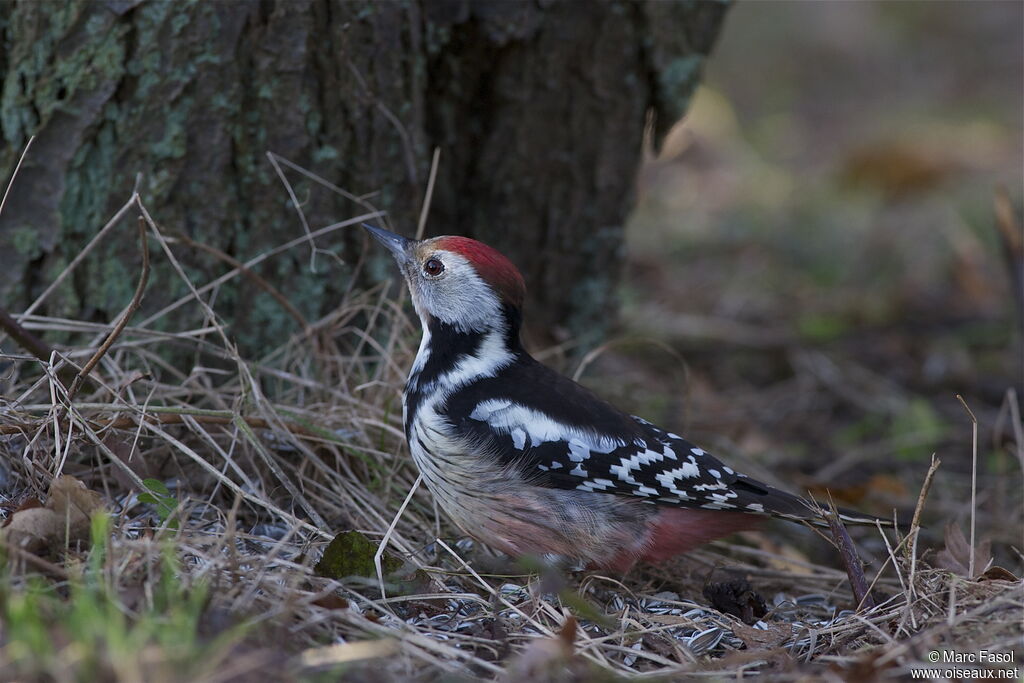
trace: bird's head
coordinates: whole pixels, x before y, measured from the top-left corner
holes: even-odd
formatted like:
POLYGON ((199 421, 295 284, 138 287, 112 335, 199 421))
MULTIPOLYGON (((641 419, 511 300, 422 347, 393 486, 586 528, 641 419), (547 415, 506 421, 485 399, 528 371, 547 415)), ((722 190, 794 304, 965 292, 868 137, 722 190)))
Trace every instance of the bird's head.
POLYGON ((517 328, 525 292, 525 282, 516 267, 501 253, 489 246, 473 239, 457 236, 444 236, 415 241, 380 228, 364 224, 365 228, 393 254, 409 287, 416 310, 425 325, 434 320, 448 324, 463 332, 479 332, 504 324, 517 328))

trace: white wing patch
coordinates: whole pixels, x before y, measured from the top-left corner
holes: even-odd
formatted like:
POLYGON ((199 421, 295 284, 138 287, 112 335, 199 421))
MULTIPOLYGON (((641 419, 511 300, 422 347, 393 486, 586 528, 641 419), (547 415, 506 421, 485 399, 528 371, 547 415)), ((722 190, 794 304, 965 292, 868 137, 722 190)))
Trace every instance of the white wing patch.
POLYGON ((479 421, 487 421, 493 412, 507 408, 511 405, 511 401, 507 400, 492 400, 483 402, 476 406, 470 416, 471 419, 479 421))
POLYGON ((593 453, 606 454, 625 445, 624 441, 609 436, 588 434, 576 428, 559 422, 543 413, 505 399, 488 399, 477 404, 470 415, 471 419, 487 423, 491 429, 499 433, 511 435, 517 450, 523 450, 528 446, 536 447, 548 442, 565 441, 569 443, 571 462, 582 462, 590 458, 593 453), (522 445, 516 443, 521 437, 522 445))

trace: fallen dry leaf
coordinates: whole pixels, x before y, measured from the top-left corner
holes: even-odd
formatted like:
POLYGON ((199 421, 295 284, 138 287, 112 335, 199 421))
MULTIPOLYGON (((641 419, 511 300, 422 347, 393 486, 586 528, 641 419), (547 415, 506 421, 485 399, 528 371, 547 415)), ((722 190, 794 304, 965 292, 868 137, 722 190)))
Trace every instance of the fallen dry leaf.
POLYGON ((937 553, 936 559, 939 566, 964 577, 975 578, 984 572, 992 560, 990 541, 986 540, 981 541, 975 550, 974 575, 970 577, 970 546, 959 526, 951 521, 946 525, 945 534, 945 548, 937 553))
POLYGON ((734 678, 736 670, 753 662, 766 662, 765 667, 781 672, 792 671, 796 663, 788 648, 775 648, 771 649, 751 648, 750 649, 729 651, 722 657, 708 661, 705 665, 704 671, 718 671, 729 674, 721 678, 734 678))
POLYGON ((782 624, 775 622, 767 622, 767 629, 759 629, 743 624, 731 624, 732 631, 745 645, 749 650, 776 649, 793 636, 793 628, 788 624, 782 624))
POLYGON ((0 530, 0 539, 6 543, 30 552, 36 553, 48 547, 62 547, 71 542, 88 538, 91 516, 97 510, 102 508, 102 496, 90 490, 77 478, 67 475, 63 475, 52 481, 45 506, 21 509, 12 514, 7 525, 0 530))
POLYGON ((4 520, 0 527, 4 527, 8 526, 16 513, 29 509, 42 507, 42 503, 38 499, 31 495, 30 497, 26 498, 15 506, 8 507, 4 506, 9 512, 8 516, 4 520))
POLYGON ((125 469, 135 473, 139 479, 144 480, 148 478, 162 479, 159 463, 161 458, 153 457, 141 457, 135 456, 135 445, 133 437, 112 430, 103 437, 102 442, 110 451, 125 467, 113 467, 112 472, 114 477, 122 488, 131 489, 135 488, 135 481, 125 469))
POLYGON ((340 610, 347 609, 350 604, 348 600, 336 594, 332 593, 313 600, 313 604, 326 609, 333 610, 340 610))
POLYGON ((515 681, 543 680, 552 681, 575 680, 569 673, 567 668, 573 657, 573 646, 576 635, 577 623, 575 617, 569 615, 555 638, 535 638, 514 658, 510 661, 501 680, 510 682, 515 681))
POLYGON ((1001 581, 1016 582, 1020 580, 1018 577, 1008 570, 1000 566, 992 566, 978 577, 978 581, 1001 581))

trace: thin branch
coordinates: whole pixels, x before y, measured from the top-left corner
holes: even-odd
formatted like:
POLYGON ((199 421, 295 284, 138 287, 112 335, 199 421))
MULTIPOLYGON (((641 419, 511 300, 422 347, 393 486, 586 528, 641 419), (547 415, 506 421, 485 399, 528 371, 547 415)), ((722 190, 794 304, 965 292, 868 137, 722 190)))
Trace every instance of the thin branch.
POLYGON ((869 591, 862 563, 853 542, 839 517, 838 511, 830 496, 829 505, 829 513, 825 515, 851 585, 858 611, 864 609, 869 610, 875 608, 875 603, 869 591))
POLYGON ((968 572, 968 578, 975 578, 975 552, 976 530, 976 504, 977 482, 978 438, 978 420, 961 395, 957 394, 956 396, 972 420, 972 469, 971 492, 970 539, 970 548, 968 572))
POLYGON ((287 193, 298 215, 305 234, 311 248, 310 257, 310 271, 316 274, 315 257, 318 250, 313 239, 312 232, 301 205, 290 183, 289 183, 276 159, 276 155, 268 151, 266 155, 282 183, 285 187, 287 193))
POLYGON ((382 598, 386 598, 382 564, 382 558, 392 535, 405 510, 422 482, 422 474, 420 474, 413 484, 383 537, 374 556, 374 562, 382 598))
POLYGON ((920 520, 926 498, 930 490, 934 475, 941 464, 941 460, 937 459, 932 453, 931 463, 919 493, 917 502, 911 524, 910 533, 916 535, 916 530, 920 528, 920 520))
POLYGON ((241 262, 219 249, 210 245, 198 242, 181 232, 170 232, 174 239, 180 241, 187 246, 207 253, 219 260, 225 262, 240 273, 245 276, 275 299, 288 314, 292 316, 305 332, 309 332, 311 326, 298 309, 277 289, 261 276, 241 262))
POLYGON ((68 580, 69 576, 68 572, 62 567, 52 563, 36 555, 8 542, 2 537, 0 537, 0 549, 5 554, 19 559, 35 567, 43 573, 55 579, 63 581, 68 580))
POLYGON ((437 172, 439 166, 440 148, 435 146, 424 200, 418 220, 416 235, 416 240, 422 240, 430 210, 437 172))
MULTIPOLYGON (((169 406, 146 406, 144 421, 162 425, 181 424, 190 419, 206 424, 233 425, 239 418, 253 429, 272 429, 276 426, 263 418, 239 416, 233 412, 169 406)), ((281 420, 279 424, 292 434, 345 445, 349 445, 332 432, 312 426, 281 420)), ((104 419, 90 419, 86 422, 95 430, 136 428, 140 420, 135 415, 104 419)), ((0 435, 7 435, 35 432, 50 418, 43 418, 37 421, 0 424, 0 435)), ((80 409, 89 408, 89 404, 79 404, 80 409)))
POLYGON ((931 463, 921 488, 918 498, 908 535, 910 541, 905 547, 905 553, 909 558, 910 566, 908 578, 908 584, 911 595, 915 595, 916 591, 914 582, 917 566, 917 550, 920 531, 920 521, 926 500, 931 487, 934 476, 942 462, 932 454, 931 463))
MULTIPOLYGON (((190 293, 180 298, 151 315, 139 323, 139 327, 147 327, 154 321, 164 316, 198 297, 239 275, 241 271, 236 268, 199 287, 190 289, 190 293)), ((357 225, 364 221, 376 219, 382 215, 378 212, 364 214, 329 225, 314 231, 310 236, 315 238, 352 225, 357 225)), ((289 241, 270 250, 261 253, 243 264, 250 269, 265 260, 284 252, 307 241, 307 236, 302 236, 289 241)))
POLYGON ((19 317, 23 319, 33 313, 64 281, 113 228, 118 225, 120 221, 135 203, 137 195, 133 194, 118 210, 114 215, 78 253, 54 280, 29 306, 19 317))
POLYGON ((68 391, 68 402, 72 400, 83 382, 95 366, 108 351, 139 307, 148 282, 150 268, 148 248, 148 242, 146 234, 146 225, 140 216, 139 221, 139 235, 142 258, 142 268, 135 292, 128 306, 102 344, 80 371, 68 391))
POLYGON ((1 307, 0 310, 0 327, 24 349, 40 360, 48 363, 53 352, 52 348, 21 325, 1 307))
POLYGON ((5 190, 2 200, 0 200, 0 215, 2 215, 3 207, 5 206, 7 198, 24 160, 35 138, 34 134, 29 139, 22 153, 5 190))

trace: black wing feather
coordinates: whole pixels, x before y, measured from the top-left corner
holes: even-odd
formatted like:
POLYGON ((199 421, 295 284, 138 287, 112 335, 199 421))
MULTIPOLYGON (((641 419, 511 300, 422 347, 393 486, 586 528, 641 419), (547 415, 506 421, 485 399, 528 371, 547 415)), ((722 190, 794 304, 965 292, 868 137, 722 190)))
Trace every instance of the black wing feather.
POLYGON ((638 497, 655 504, 761 513, 806 520, 815 516, 803 500, 736 472, 690 442, 638 418, 627 416, 583 387, 524 355, 493 377, 483 378, 466 386, 449 397, 443 409, 458 434, 479 445, 497 459, 498 465, 516 469, 537 485, 562 489, 577 489, 638 497), (507 425, 500 429, 474 411, 487 402, 493 405, 507 404, 531 411, 561 426, 561 439, 546 430, 543 439, 531 438, 529 420, 523 419, 518 436, 507 425))

